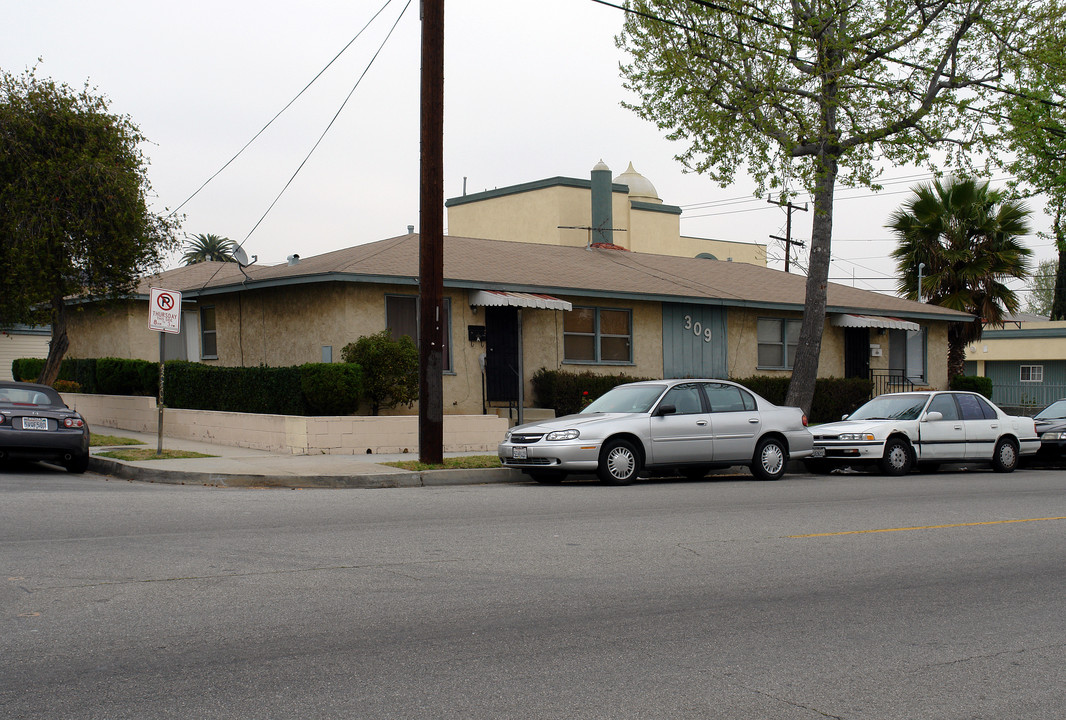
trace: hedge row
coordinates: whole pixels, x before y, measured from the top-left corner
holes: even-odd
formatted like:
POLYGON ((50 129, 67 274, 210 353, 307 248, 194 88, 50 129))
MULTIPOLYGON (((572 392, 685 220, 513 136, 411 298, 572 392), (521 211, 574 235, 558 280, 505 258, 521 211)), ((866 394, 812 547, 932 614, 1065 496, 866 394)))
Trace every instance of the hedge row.
POLYGON ((216 367, 188 361, 167 361, 164 370, 164 403, 167 407, 265 414, 300 415, 341 415, 354 413, 358 406, 363 386, 361 370, 358 365, 342 363, 312 363, 290 367, 216 367))
MULTIPOLYGON (((67 358, 62 361, 57 379, 63 382, 62 389, 95 394, 153 396, 158 394, 159 372, 158 363, 141 360, 113 358, 67 358)), ((35 358, 22 358, 12 361, 12 377, 23 381, 34 382, 39 376, 46 360, 35 358)))
MULTIPOLYGON (((363 393, 363 375, 359 365, 343 363, 311 363, 294 367, 216 367, 188 361, 169 361, 165 364, 164 405, 178 408, 289 415, 342 415, 355 413, 363 393)), ((159 366, 157 362, 111 358, 87 359, 70 359, 63 360, 56 385, 61 391, 114 395, 157 396, 159 387, 159 366)), ((26 381, 35 381, 44 365, 44 359, 16 359, 12 365, 13 377, 26 381)))
POLYGON ((991 400, 993 389, 993 383, 991 378, 980 376, 969 376, 959 375, 951 379, 950 386, 950 390, 969 391, 979 393, 991 400))
MULTIPOLYGON (((557 417, 578 412, 587 404, 617 385, 653 378, 640 378, 623 375, 598 375, 588 371, 578 373, 540 368, 531 379, 536 403, 541 407, 554 409, 557 417)), ((816 381, 814 397, 809 417, 812 424, 839 420, 842 415, 851 413, 870 398, 874 384, 868 379, 821 378, 816 381)), ((784 405, 790 379, 786 377, 753 376, 734 380, 775 404, 784 405)))

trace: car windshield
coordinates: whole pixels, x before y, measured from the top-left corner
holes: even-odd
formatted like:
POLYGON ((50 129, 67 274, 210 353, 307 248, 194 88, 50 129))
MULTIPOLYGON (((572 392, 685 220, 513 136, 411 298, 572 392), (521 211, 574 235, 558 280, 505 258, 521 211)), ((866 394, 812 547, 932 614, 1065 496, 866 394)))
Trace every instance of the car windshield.
POLYGON ((1034 419, 1066 419, 1066 400, 1060 400, 1053 403, 1036 415, 1034 419))
POLYGON ((6 386, 0 386, 0 405, 32 405, 43 406, 62 405, 61 399, 47 389, 6 386))
POLYGON ((865 404, 849 416, 847 420, 872 420, 877 419, 910 420, 917 419, 928 399, 928 395, 889 395, 877 397, 865 404))
POLYGON ((666 388, 666 385, 632 385, 630 386, 617 386, 603 395, 581 411, 582 414, 597 413, 647 413, 666 388))

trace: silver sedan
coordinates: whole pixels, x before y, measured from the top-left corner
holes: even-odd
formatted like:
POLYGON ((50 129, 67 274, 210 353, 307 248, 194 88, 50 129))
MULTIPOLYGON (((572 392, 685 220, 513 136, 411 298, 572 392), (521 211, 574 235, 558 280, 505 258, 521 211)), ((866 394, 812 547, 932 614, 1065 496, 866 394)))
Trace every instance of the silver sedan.
POLYGON ((596 473, 605 484, 621 485, 632 483, 643 470, 677 470, 689 478, 703 477, 711 468, 746 464, 759 479, 776 480, 784 474, 789 459, 809 457, 813 446, 812 436, 806 428, 807 420, 800 408, 778 406, 735 383, 727 381, 682 379, 632 383, 618 386, 597 399, 579 414, 518 426, 510 430, 497 450, 503 466, 519 469, 541 482, 558 482, 571 473, 596 473))

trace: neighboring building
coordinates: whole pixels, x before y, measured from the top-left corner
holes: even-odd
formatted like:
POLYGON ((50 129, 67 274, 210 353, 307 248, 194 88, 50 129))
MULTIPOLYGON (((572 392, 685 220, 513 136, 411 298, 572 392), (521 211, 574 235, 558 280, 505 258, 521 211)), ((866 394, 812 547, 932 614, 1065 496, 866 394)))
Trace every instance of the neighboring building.
MULTIPOLYGON (((804 307, 805 278, 752 264, 612 250, 447 236, 444 243, 444 412, 473 415, 493 406, 530 405, 530 377, 540 368, 652 377, 789 375, 804 307)), ((174 270, 142 283, 141 294, 128 302, 71 314, 69 355, 158 358, 158 334, 147 329, 147 286, 183 291, 187 322, 175 342, 188 358, 225 366, 283 365, 340 360, 343 345, 388 327, 397 335, 417 335, 419 238, 414 233, 269 267, 247 267, 247 279, 231 264, 213 263, 174 270)), ((972 316, 946 309, 830 283, 819 373, 823 377, 880 375, 935 388, 946 387, 947 325, 972 316)))
POLYGON ((51 326, 39 326, 13 325, 0 328, 0 380, 24 380, 36 378, 14 378, 12 374, 12 364, 14 360, 21 358, 43 358, 47 356, 51 335, 51 326))
POLYGON ((650 181, 635 171, 631 163, 626 172, 612 180, 609 168, 601 161, 592 170, 590 180, 558 177, 448 199, 448 234, 455 236, 578 247, 594 244, 611 244, 634 252, 714 259, 766 266, 766 245, 682 236, 680 232, 681 207, 665 204, 650 181))
POLYGON ((1009 316, 1002 328, 985 328, 980 341, 967 347, 966 360, 966 374, 987 377, 993 381, 993 402, 1009 408, 1038 410, 1059 399, 1066 397, 1066 321, 1050 321, 1045 317, 1028 314, 1009 316))

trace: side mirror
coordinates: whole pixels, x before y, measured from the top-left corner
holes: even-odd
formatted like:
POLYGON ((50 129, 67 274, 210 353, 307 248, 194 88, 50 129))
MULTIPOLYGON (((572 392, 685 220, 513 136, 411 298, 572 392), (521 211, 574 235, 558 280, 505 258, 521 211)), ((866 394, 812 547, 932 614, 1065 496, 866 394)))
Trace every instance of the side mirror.
POLYGON ((849 414, 844 414, 843 416, 842 414, 841 420, 847 420, 847 419, 849 416, 849 414))
POLYGON ((922 421, 925 422, 933 422, 943 420, 943 414, 938 411, 929 411, 924 417, 922 421))
POLYGON ((663 416, 676 413, 676 405, 670 404, 660 405, 656 412, 656 416, 663 416))

